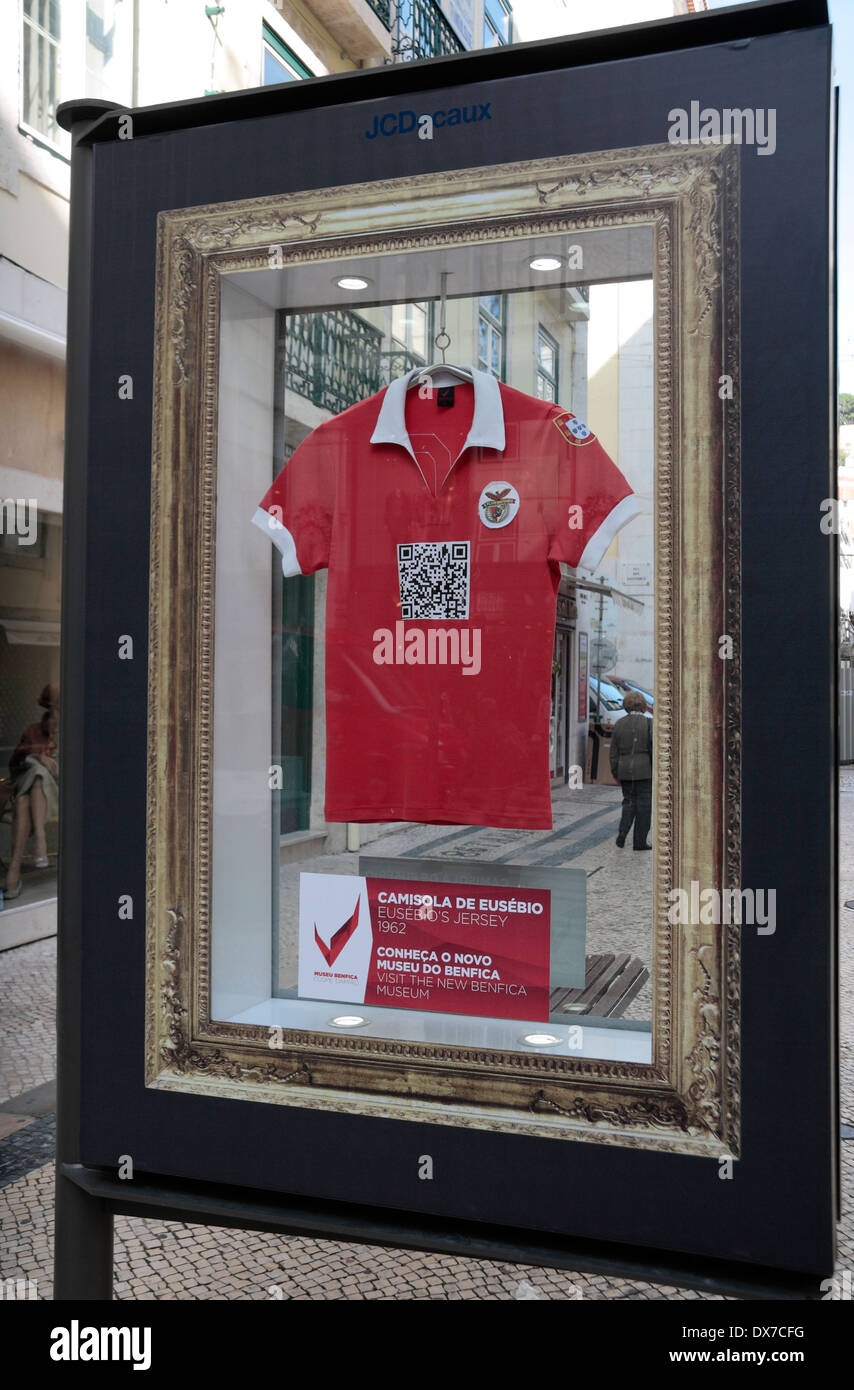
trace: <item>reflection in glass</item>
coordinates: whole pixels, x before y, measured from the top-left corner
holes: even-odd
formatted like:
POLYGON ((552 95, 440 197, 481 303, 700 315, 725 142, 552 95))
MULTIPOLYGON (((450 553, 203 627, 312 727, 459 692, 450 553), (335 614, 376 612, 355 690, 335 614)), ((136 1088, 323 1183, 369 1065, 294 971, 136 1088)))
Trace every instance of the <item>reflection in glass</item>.
MULTIPOLYGON (((582 1055, 649 1059, 652 955, 652 859, 618 834, 629 775, 610 750, 621 720, 653 721, 655 678, 654 628, 653 471, 654 363, 651 237, 627 257, 625 240, 605 232, 586 235, 586 279, 560 268, 545 275, 529 271, 531 251, 549 252, 549 240, 491 245, 452 264, 453 291, 444 305, 449 363, 471 364, 515 391, 558 410, 553 446, 562 448, 566 474, 535 497, 519 498, 520 518, 580 485, 596 447, 622 472, 640 506, 637 516, 615 530, 593 572, 556 554, 552 562, 555 608, 550 679, 543 692, 552 824, 548 829, 516 829, 502 821, 500 796, 483 824, 378 822, 347 828, 323 820, 327 757, 324 677, 327 661, 327 581, 325 571, 283 579, 278 563, 272 566, 273 702, 269 763, 281 768, 281 782, 272 792, 275 826, 271 903, 275 921, 274 978, 264 1020, 327 1029, 331 1006, 299 994, 299 874, 350 875, 370 873, 370 861, 440 861, 450 882, 460 860, 581 875, 584 947, 581 979, 562 972, 569 919, 552 922, 549 1024, 566 1044, 572 1024, 584 1020, 582 1055), (640 692, 643 712, 626 709, 632 692, 640 692)), ((408 253, 300 268, 300 276, 283 281, 277 314, 276 423, 269 482, 322 424, 382 393, 388 384, 439 356, 432 337, 439 325, 439 276, 452 261, 453 249, 411 257, 408 253), (351 269, 369 282, 363 293, 331 301, 335 280, 351 269)), ((516 1050, 526 1027, 544 1019, 469 1018, 373 1004, 364 1030, 384 1036, 463 1040, 516 1050)), ((505 522, 510 463, 524 449, 525 427, 506 418, 507 450, 497 453, 486 499, 488 524, 478 529, 476 564, 515 570, 526 530, 505 522)), ((482 729, 470 756, 501 768, 508 712, 473 689, 482 729)), ((386 481, 380 513, 366 452, 362 486, 346 501, 367 528, 398 505, 393 478, 386 481)), ((442 491, 437 449, 415 439, 413 468, 427 469, 425 499, 442 491)), ((350 901, 319 933, 325 950, 354 910, 350 901)), ((499 589, 479 596, 481 621, 501 618, 499 589)), ((354 596, 364 580, 359 568, 340 554, 354 596)), ((463 386, 446 399, 451 414, 467 396, 463 386)), ((524 660, 525 636, 520 629, 517 651, 524 660)), ((355 687, 347 697, 355 710, 360 695, 355 687)), ((437 530, 439 542, 458 538, 437 530)), ((228 366, 228 334, 221 348, 228 366)), ((251 1019, 236 1008, 227 1016, 251 1019)))
POLYGON ((59 634, 62 532, 59 515, 37 508, 34 502, 12 498, 0 503, 0 576, 5 602, 0 614, 0 861, 5 907, 31 907, 34 903, 55 897, 58 838, 59 728, 59 634))

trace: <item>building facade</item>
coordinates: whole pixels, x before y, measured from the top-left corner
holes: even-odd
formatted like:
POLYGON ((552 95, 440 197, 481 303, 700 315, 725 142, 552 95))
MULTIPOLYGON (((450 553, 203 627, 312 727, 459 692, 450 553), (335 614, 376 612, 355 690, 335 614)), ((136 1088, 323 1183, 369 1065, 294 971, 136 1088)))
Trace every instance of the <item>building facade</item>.
MULTIPOLYGON (((0 9, 0 425, 3 442, 0 470, 0 793, 8 797, 6 766, 23 730, 39 717, 38 694, 58 676, 70 137, 56 125, 56 107, 62 100, 90 96, 131 107, 277 83, 686 12, 700 7, 700 0, 581 0, 568 4, 536 0, 268 0, 208 5, 199 0, 14 0, 0 9)), ((651 401, 643 402, 651 367, 651 294, 635 286, 589 286, 580 283, 525 296, 496 292, 447 300, 451 355, 587 417, 637 491, 651 497, 651 401)), ((283 461, 314 426, 421 362, 435 360, 436 300, 279 314, 276 459, 283 461)), ((568 574, 563 578, 554 667, 552 773, 558 781, 585 758, 588 713, 582 673, 600 628, 606 628, 624 673, 650 680, 641 648, 651 629, 653 596, 648 564, 634 560, 635 533, 617 540, 602 565, 608 581, 643 598, 645 617, 633 627, 609 599, 602 614, 568 574)), ((319 823, 324 772, 317 655, 322 638, 323 579, 292 586, 282 599, 281 627, 300 657, 281 673, 287 714, 282 747, 288 790, 282 801, 282 834, 303 832, 319 823)), ((24 891, 15 911, 29 914, 29 931, 50 930, 56 849, 56 825, 49 828, 49 869, 34 870, 32 853, 24 860, 24 891)), ((8 863, 12 830, 8 813, 0 822, 0 859, 8 863)))

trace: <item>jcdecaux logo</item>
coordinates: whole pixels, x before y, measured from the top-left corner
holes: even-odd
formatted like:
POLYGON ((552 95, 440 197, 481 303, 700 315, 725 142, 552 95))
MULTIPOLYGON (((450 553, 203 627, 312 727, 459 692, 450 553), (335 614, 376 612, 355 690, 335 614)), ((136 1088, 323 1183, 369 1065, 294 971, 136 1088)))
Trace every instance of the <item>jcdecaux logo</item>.
POLYGON ((374 117, 371 127, 364 132, 365 138, 372 139, 379 137, 417 133, 417 138, 423 140, 433 139, 434 130, 464 124, 468 125, 491 119, 490 102, 436 110, 430 113, 418 113, 409 109, 374 117))

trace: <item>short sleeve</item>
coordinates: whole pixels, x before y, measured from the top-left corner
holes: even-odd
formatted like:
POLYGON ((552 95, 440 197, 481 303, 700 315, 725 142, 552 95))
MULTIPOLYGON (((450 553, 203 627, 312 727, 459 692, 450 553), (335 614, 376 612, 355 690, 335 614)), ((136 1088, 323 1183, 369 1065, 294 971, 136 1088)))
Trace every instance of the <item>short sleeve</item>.
POLYGON ((338 433, 321 424, 298 446, 260 502, 252 520, 268 537, 281 553, 283 574, 288 577, 311 573, 328 566, 341 442, 338 433))
POLYGON ((640 511, 640 504, 630 485, 592 431, 570 412, 560 410, 551 418, 551 425, 557 434, 557 505, 548 558, 576 567, 591 570, 595 569, 617 532, 640 511))

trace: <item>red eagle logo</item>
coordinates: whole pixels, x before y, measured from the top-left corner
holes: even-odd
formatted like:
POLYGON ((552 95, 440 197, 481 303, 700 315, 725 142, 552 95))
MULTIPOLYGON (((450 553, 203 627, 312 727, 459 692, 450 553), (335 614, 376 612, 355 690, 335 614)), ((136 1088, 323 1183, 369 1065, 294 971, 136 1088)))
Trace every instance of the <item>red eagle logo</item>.
POLYGON ((492 526, 499 526, 505 524, 511 517, 511 508, 517 500, 510 485, 503 488, 497 488, 492 491, 485 489, 483 495, 485 499, 480 503, 484 516, 485 524, 492 526))

